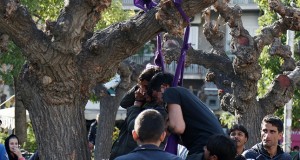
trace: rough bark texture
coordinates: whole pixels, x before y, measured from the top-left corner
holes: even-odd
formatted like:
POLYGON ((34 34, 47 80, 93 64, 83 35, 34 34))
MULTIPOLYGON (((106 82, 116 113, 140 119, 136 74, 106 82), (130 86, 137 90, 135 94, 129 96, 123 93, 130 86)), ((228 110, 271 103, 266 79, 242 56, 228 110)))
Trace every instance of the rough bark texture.
MULTIPOLYGON (((94 32, 93 28, 100 19, 101 12, 110 5, 111 0, 65 0, 65 6, 61 11, 58 19, 54 22, 47 22, 47 31, 39 30, 25 7, 20 5, 18 0, 0 0, 0 35, 7 35, 23 52, 28 61, 28 70, 20 82, 20 94, 24 106, 28 109, 39 147, 40 159, 89 160, 84 115, 84 107, 93 89, 97 83, 106 81, 116 73, 120 63, 126 58, 132 55, 159 32, 164 31, 174 34, 180 35, 183 23, 178 13, 170 0, 163 0, 159 6, 146 13, 139 14, 127 21, 115 24, 103 30, 94 32)), ((299 66, 293 68, 282 77, 274 82, 273 89, 263 98, 257 101, 256 96, 257 91, 256 84, 261 75, 260 68, 257 61, 263 46, 275 44, 276 38, 288 29, 299 31, 299 12, 291 8, 284 8, 277 0, 270 1, 270 6, 283 17, 271 26, 265 28, 259 36, 251 37, 243 27, 240 19, 241 9, 237 6, 231 8, 222 2, 214 3, 215 7, 231 28, 232 40, 232 53, 237 56, 233 63, 220 51, 222 47, 218 44, 213 46, 213 52, 207 53, 190 49, 189 56, 196 55, 189 59, 191 63, 203 65, 211 70, 207 77, 208 81, 215 82, 220 89, 224 90, 220 95, 223 107, 230 107, 237 111, 240 123, 246 125, 251 135, 250 139, 257 136, 257 129, 263 115, 272 112, 291 98, 293 90, 299 82, 299 66), (287 84, 286 77, 291 80, 287 84), (276 101, 271 99, 277 97, 276 101)), ((183 10, 190 16, 200 12, 215 2, 210 0, 185 0, 182 4, 183 10)), ((208 20, 206 28, 208 33, 218 33, 217 27, 212 27, 214 23, 208 20)), ((220 34, 212 34, 209 41, 215 44, 214 35, 220 36, 220 34)), ((284 49, 281 44, 271 46, 284 49)), ((291 58, 285 55, 285 61, 291 58)))
POLYGON ((14 78, 15 86, 14 84, 15 90, 15 133, 18 137, 19 138, 19 142, 21 145, 26 141, 27 137, 27 125, 26 114, 26 110, 23 104, 21 97, 19 96, 18 95, 19 90, 18 89, 19 83, 17 78, 14 78))

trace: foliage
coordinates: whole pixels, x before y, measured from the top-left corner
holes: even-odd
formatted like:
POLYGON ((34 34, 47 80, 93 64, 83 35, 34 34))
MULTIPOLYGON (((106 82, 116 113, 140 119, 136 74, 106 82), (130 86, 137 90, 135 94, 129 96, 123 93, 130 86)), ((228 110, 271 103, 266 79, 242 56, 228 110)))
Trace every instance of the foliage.
POLYGON ((0 74, 6 85, 13 85, 14 76, 19 75, 17 74, 21 72, 20 71, 25 61, 21 53, 21 50, 15 45, 11 42, 12 43, 9 43, 8 51, 7 52, 0 55, 0 64, 6 64, 6 69, 0 71, 0 74))
POLYGON ((114 130, 113 135, 112 139, 113 137, 112 141, 113 139, 113 142, 118 138, 120 130, 118 129, 120 128, 115 127, 114 130))
POLYGON ((22 0, 22 4, 24 4, 29 10, 29 11, 36 21, 37 22, 41 23, 45 23, 46 20, 50 20, 52 21, 57 18, 58 14, 59 16, 60 8, 62 8, 64 4, 62 3, 65 1, 57 0, 22 0))
POLYGON ((130 10, 127 11, 122 9, 122 5, 121 0, 113 0, 111 4, 111 7, 106 10, 106 11, 102 13, 102 18, 96 26, 96 29, 100 29, 105 28, 110 25, 127 19, 135 14, 134 11, 130 10))
POLYGON ((5 140, 8 136, 9 135, 5 132, 0 132, 0 143, 3 144, 4 144, 5 140))
POLYGON ((227 128, 231 128, 235 121, 235 116, 228 112, 223 112, 220 116, 220 118, 219 118, 222 125, 222 126, 226 126, 227 128))
MULTIPOLYGON (((258 86, 259 97, 263 96, 267 91, 268 90, 267 86, 269 86, 274 78, 276 74, 281 74, 280 70, 280 66, 282 63, 282 59, 281 59, 277 57, 270 57, 268 53, 268 48, 265 47, 263 51, 260 56, 259 63, 262 68, 262 77, 259 81, 258 86)), ((263 13, 259 18, 258 21, 261 28, 268 25, 272 24, 275 20, 279 19, 279 15, 276 14, 269 9, 268 2, 267 0, 255 0, 255 1, 259 6, 259 7, 263 13)), ((296 90, 294 95, 293 102, 293 108, 292 127, 295 128, 299 128, 300 126, 299 120, 300 118, 300 111, 299 113, 300 105, 300 92, 296 90)), ((299 48, 296 48, 298 45, 300 37, 300 33, 299 32, 295 32, 295 37, 294 41, 295 41, 294 47, 298 54, 296 54, 295 52, 295 61, 299 60, 299 55, 297 55, 300 53, 299 48)), ((286 0, 282 1, 284 5, 289 6, 293 5, 300 6, 300 1, 298 0, 295 1, 291 0, 286 0)), ((283 114, 283 108, 279 108, 275 114, 282 118, 283 114)), ((281 41, 282 41, 284 45, 286 41, 286 34, 281 35, 281 41)))
POLYGON ((27 138, 25 142, 24 141, 23 149, 25 149, 27 151, 31 152, 35 152, 37 149, 36 139, 33 131, 32 124, 30 123, 28 123, 27 132, 27 138))

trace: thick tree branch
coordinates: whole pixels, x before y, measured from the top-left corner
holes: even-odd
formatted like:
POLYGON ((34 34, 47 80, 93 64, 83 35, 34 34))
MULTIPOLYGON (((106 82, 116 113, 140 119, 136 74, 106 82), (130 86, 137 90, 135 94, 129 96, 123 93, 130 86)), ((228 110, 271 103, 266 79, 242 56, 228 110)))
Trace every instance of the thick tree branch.
POLYGON ((0 29, 3 34, 9 35, 10 39, 14 41, 14 42, 18 47, 22 48, 24 54, 30 61, 43 64, 50 60, 42 53, 51 52, 49 47, 50 41, 42 31, 37 28, 28 11, 16 1, 12 0, 7 1, 5 0, 0 0, 0 29))
MULTIPOLYGON (((136 53, 148 40, 153 38, 159 33, 165 30, 169 32, 168 27, 163 27, 162 25, 168 22, 170 23, 170 19, 166 20, 166 19, 157 20, 157 13, 159 8, 164 6, 168 8, 173 6, 168 6, 169 3, 165 3, 160 6, 151 10, 146 13, 142 13, 134 17, 127 21, 118 23, 111 26, 103 30, 97 32, 84 44, 84 48, 82 53, 78 57, 78 63, 83 64, 81 69, 84 76, 88 79, 96 79, 101 82, 107 78, 103 74, 112 76, 115 71, 119 63, 124 59, 136 53), (109 66, 108 68, 104 68, 99 66, 109 66)), ((185 11, 188 15, 193 15, 199 12, 210 5, 212 2, 208 0, 202 1, 192 0, 188 0, 183 2, 182 6, 185 11)), ((171 20, 175 21, 178 17, 171 16, 171 20)), ((162 14, 163 10, 159 13, 162 14)), ((169 10, 164 10, 166 12, 169 10)))
POLYGON ((284 20, 284 22, 288 29, 298 31, 300 30, 300 11, 298 9, 284 6, 281 1, 275 0, 268 0, 270 8, 276 12, 281 15, 281 16, 284 20))
POLYGON ((70 0, 65 2, 65 8, 63 9, 54 26, 50 31, 53 36, 53 40, 55 48, 60 48, 69 51, 69 53, 78 54, 81 50, 82 38, 92 33, 97 22, 99 21, 101 12, 110 6, 112 0, 102 0, 98 1, 90 0, 86 1, 82 0, 70 0), (68 46, 70 48, 65 48, 68 46))
MULTIPOLYGON (((270 87, 270 89, 266 95, 262 98, 259 99, 260 106, 263 108, 266 114, 274 113, 276 110, 277 109, 284 106, 292 97, 294 92, 294 88, 292 80, 289 77, 289 75, 278 75, 270 87)), ((296 68, 291 74, 292 74, 291 77, 297 78, 296 77, 298 76, 292 76, 294 75, 292 73, 297 73, 299 76, 299 68, 296 68)))

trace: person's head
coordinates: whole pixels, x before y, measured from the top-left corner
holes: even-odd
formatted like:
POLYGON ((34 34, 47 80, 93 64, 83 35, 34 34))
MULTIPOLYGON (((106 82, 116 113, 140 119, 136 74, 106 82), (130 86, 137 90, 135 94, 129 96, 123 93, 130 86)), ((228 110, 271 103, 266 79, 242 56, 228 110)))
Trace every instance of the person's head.
POLYGON ((19 140, 17 136, 13 134, 10 135, 10 136, 5 139, 5 148, 8 154, 9 152, 10 154, 7 155, 11 156, 11 153, 13 153, 13 152, 15 148, 19 148, 19 140))
POLYGON ((156 144, 162 142, 164 139, 166 134, 165 129, 165 122, 161 114, 157 111, 153 109, 147 109, 145 110, 139 114, 135 120, 134 129, 132 132, 134 140, 142 144, 156 144))
POLYGON ((244 147, 245 144, 248 140, 248 132, 244 126, 243 125, 235 124, 235 126, 234 124, 230 130, 229 129, 229 134, 230 138, 236 141, 237 148, 242 147, 244 147))
POLYGON ((162 94, 166 88, 170 87, 172 84, 174 77, 175 76, 169 73, 158 73, 156 74, 155 74, 149 83, 148 88, 148 95, 155 99, 158 102, 162 102, 162 94))
POLYGON ((146 67, 139 76, 138 79, 138 83, 139 87, 144 94, 147 92, 148 84, 148 83, 155 74, 161 72, 161 68, 157 66, 151 65, 147 65, 146 67))
POLYGON ((279 117, 272 115, 268 115, 264 117, 261 124, 261 137, 264 148, 268 149, 269 148, 273 147, 277 147, 278 143, 278 141, 282 139, 283 135, 283 124, 279 117))
POLYGON ((204 148, 204 160, 234 160, 234 159, 236 155, 236 146, 233 140, 223 135, 212 135, 208 140, 208 141, 205 147, 204 148))
POLYGON ((0 120, 0 127, 2 124, 2 120, 0 120))
POLYGON ((299 151, 299 149, 300 149, 298 145, 297 145, 293 147, 293 151, 299 151))

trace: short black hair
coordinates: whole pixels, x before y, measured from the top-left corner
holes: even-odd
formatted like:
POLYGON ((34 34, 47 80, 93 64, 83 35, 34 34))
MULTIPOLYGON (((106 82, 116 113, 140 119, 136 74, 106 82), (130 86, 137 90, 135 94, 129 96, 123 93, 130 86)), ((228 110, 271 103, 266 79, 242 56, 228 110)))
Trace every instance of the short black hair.
POLYGON ((158 66, 150 65, 152 66, 147 66, 141 73, 138 78, 139 81, 144 81, 142 80, 150 81, 153 76, 157 73, 161 72, 161 68, 158 66))
POLYGON ((165 122, 163 116, 157 111, 153 109, 147 109, 145 110, 139 114, 135 120, 134 130, 135 130, 141 142, 155 142, 159 140, 161 136, 165 129, 165 122))
POLYGON ((232 132, 237 130, 243 132, 248 140, 248 132, 246 128, 242 125, 238 124, 234 124, 230 129, 229 132, 229 134, 232 132))
POLYGON ((215 155, 219 158, 217 159, 228 160, 234 160, 237 151, 236 149, 236 145, 234 141, 225 135, 217 134, 218 135, 213 135, 210 137, 209 138, 206 147, 207 149, 210 153, 210 155, 215 155))
POLYGON ((274 115, 270 114, 268 115, 267 115, 263 118, 262 122, 263 124, 263 122, 272 124, 272 125, 277 127, 279 133, 283 132, 283 124, 282 120, 278 117, 274 115))
POLYGON ((160 73, 155 74, 150 81, 148 85, 148 93, 146 93, 150 96, 152 96, 152 92, 155 91, 159 91, 162 84, 167 84, 171 86, 174 78, 174 75, 170 73, 164 73, 160 72, 160 73))

